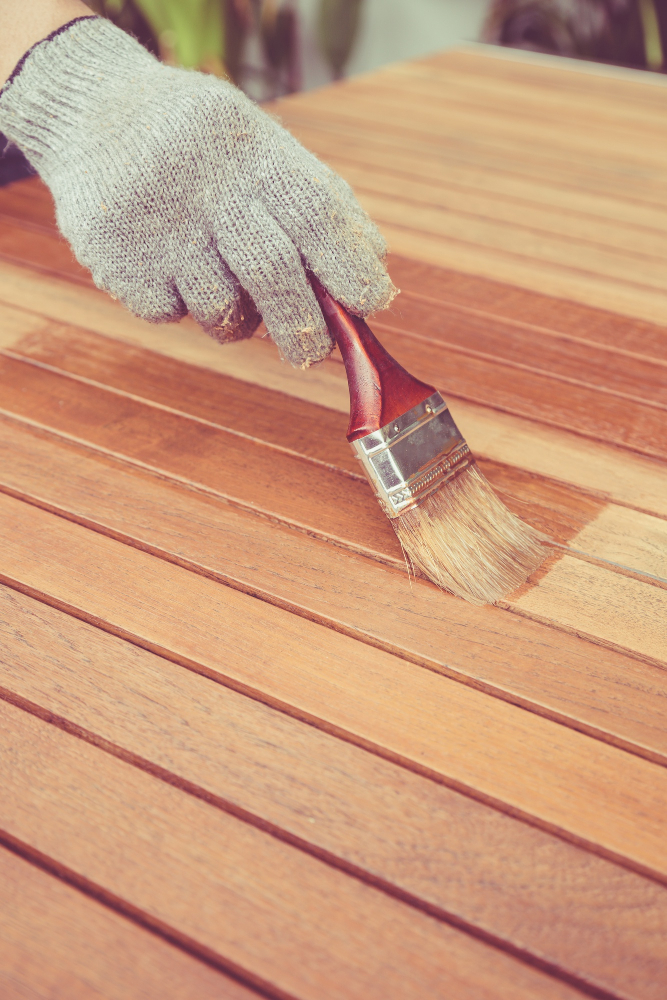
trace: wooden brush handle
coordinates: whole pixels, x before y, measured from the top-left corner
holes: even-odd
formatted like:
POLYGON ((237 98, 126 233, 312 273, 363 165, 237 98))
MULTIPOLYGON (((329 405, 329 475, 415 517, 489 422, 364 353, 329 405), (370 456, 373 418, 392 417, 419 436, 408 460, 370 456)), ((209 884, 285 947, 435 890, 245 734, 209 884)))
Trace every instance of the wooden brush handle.
POLYGON ((435 388, 416 379, 392 358, 376 338, 364 320, 351 314, 331 296, 312 272, 307 273, 330 332, 341 352, 345 366, 350 394, 350 418, 347 439, 351 442, 384 426, 433 394, 435 388))

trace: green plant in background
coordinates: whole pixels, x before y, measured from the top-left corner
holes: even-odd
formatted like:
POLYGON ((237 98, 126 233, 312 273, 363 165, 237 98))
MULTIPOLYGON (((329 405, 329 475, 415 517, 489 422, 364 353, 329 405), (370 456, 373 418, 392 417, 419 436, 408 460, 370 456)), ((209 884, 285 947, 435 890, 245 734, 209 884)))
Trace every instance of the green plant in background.
MULTIPOLYGON (((300 89, 299 25, 296 0, 87 0, 90 7, 136 37, 148 48, 168 63, 228 76, 234 82, 243 87, 251 82, 263 89, 265 98, 300 89), (244 60, 247 43, 253 33, 258 37, 263 58, 263 66, 248 66, 244 60)), ((362 0, 320 0, 318 27, 320 45, 335 78, 341 78, 358 32, 362 0)))
POLYGON ((225 39, 224 9, 219 0, 135 0, 158 38, 161 56, 165 61, 188 68, 202 69, 220 75, 224 75, 225 39))
POLYGON ((335 80, 343 76, 343 70, 350 56, 359 28, 362 0, 321 0, 319 12, 319 38, 321 49, 332 69, 335 80))

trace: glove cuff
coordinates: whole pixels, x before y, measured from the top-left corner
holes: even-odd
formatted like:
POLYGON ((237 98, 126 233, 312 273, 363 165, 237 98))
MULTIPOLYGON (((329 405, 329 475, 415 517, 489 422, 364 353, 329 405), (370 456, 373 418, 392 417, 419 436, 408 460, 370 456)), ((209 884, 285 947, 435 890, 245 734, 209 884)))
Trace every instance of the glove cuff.
POLYGON ((0 92, 0 130, 22 150, 32 165, 48 183, 48 174, 62 162, 72 157, 90 132, 88 125, 94 125, 93 132, 99 135, 99 121, 111 104, 122 109, 123 95, 116 92, 120 86, 141 87, 141 78, 160 67, 160 63, 134 39, 105 19, 98 17, 83 17, 70 22, 37 44, 25 54, 0 92))

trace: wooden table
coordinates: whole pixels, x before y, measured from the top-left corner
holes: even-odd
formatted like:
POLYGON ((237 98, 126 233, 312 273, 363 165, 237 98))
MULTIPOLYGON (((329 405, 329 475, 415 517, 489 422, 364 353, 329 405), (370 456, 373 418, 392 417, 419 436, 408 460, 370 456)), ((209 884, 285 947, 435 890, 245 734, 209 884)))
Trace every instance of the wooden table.
POLYGON ((220 348, 191 322, 156 328, 138 321, 93 286, 56 233, 49 196, 36 179, 0 191, 0 622, 0 881, 0 996, 14 998, 202 1000, 264 996, 305 1000, 552 1000, 587 996, 663 1000, 667 991, 667 129, 667 88, 662 80, 473 48, 398 66, 280 103, 276 110, 301 139, 348 178, 391 242, 391 272, 404 293, 373 326, 399 360, 444 391, 485 472, 511 507, 552 536, 556 548, 546 567, 501 607, 474 608, 406 575, 400 551, 345 442, 347 388, 338 358, 304 374, 282 364, 268 339, 220 348))

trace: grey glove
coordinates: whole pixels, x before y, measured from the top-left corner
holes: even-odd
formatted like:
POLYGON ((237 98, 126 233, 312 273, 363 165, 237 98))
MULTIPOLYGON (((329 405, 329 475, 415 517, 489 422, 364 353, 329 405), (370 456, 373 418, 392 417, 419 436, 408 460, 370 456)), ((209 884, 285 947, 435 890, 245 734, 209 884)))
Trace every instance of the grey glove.
POLYGON ((164 66, 127 35, 102 18, 82 18, 31 49, 0 93, 0 130, 20 147, 52 191, 59 226, 80 262, 91 270, 95 283, 123 302, 137 315, 154 322, 178 320, 188 311, 220 342, 251 336, 261 317, 284 356, 295 366, 306 367, 326 357, 334 346, 304 271, 304 263, 315 272, 332 295, 355 313, 364 316, 387 305, 395 292, 383 265, 385 245, 381 235, 356 200, 349 186, 231 84, 203 74, 164 66))

